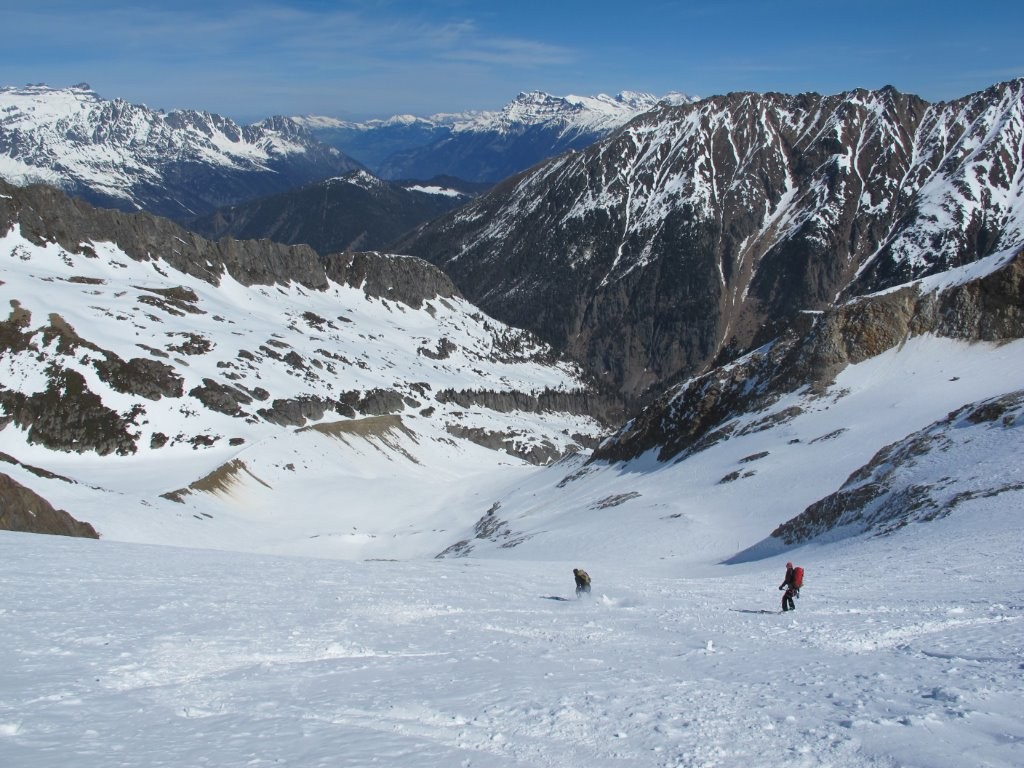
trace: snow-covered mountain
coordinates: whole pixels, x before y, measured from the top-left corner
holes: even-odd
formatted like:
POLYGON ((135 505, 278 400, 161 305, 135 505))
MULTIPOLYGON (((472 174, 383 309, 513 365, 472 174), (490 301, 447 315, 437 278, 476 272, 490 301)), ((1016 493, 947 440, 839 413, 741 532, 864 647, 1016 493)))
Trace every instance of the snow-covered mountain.
POLYGON ((501 110, 443 114, 424 117, 404 115, 358 123, 318 116, 292 117, 318 138, 359 160, 384 179, 426 179, 442 174, 479 182, 495 182, 530 167, 544 159, 572 149, 580 149, 615 130, 638 115, 660 105, 690 103, 693 98, 674 92, 661 97, 641 92, 624 92, 614 96, 557 96, 537 91, 521 93, 501 110))
MULTIPOLYGON (((626 152, 627 165, 587 165, 607 210, 571 184, 522 201, 526 212, 582 209, 587 225, 537 232, 487 221, 541 246, 545 234, 575 257, 572 273, 549 264, 546 276, 513 248, 519 301, 552 313, 571 301, 570 288, 627 281, 659 265, 666 280, 641 284, 647 291, 677 292, 682 309, 708 286, 720 302, 739 292, 783 302, 788 280, 795 311, 752 333, 760 342, 699 374, 660 388, 628 422, 579 367, 536 338, 484 315, 442 272, 420 259, 381 253, 318 255, 308 247, 222 239, 219 243, 147 214, 98 211, 51 188, 0 184, 0 526, 88 536, 94 525, 100 541, 0 532, 4 664, 0 665, 0 765, 106 767, 297 765, 1016 767, 1022 763, 1024 255, 1019 239, 1019 107, 1000 110, 999 90, 947 106, 882 92, 930 131, 870 141, 887 124, 870 118, 844 166, 844 143, 860 107, 794 97, 804 138, 776 156, 794 164, 779 177, 740 141, 759 121, 741 130, 712 122, 708 154, 689 157, 701 171, 670 180, 671 143, 639 144, 641 118, 593 156, 610 160, 612 145, 626 152), (641 241, 659 226, 692 235, 703 220, 713 282, 666 258, 668 238, 641 241), (796 614, 778 615, 779 583, 787 559, 807 568, 796 614), (589 272, 599 232, 629 233, 608 246, 621 259, 589 272), (884 199, 862 184, 870 169, 901 174, 884 199), (573 600, 571 567, 585 567, 594 579, 591 599, 573 600), (709 180, 707 223, 688 184, 709 180), (779 294, 757 292, 773 258, 779 294), (685 216, 672 207, 673 194, 691 201, 685 216), (616 186, 598 183, 602 170, 615 170, 616 186)), ((597 292, 589 310, 631 335, 628 298, 600 306, 615 295, 597 292)), ((703 116, 682 107, 664 123, 697 131, 703 116)), ((679 332, 662 314, 647 325, 653 339, 679 332)), ((491 264, 497 290, 512 294, 510 277, 491 264)), ((577 156, 555 160, 543 173, 572 168, 577 156)), ((626 355, 644 359, 641 334, 626 355)))
POLYGON ((444 267, 467 296, 497 318, 533 330, 632 397, 677 376, 687 376, 759 344, 773 333, 764 329, 800 311, 825 309, 839 297, 861 294, 966 263, 1024 242, 1024 80, 1015 80, 949 103, 930 104, 890 88, 833 95, 734 94, 648 111, 611 136, 582 151, 565 154, 495 188, 492 192, 395 246, 444 267))
MULTIPOLYGON (((601 397, 580 368, 558 362, 549 348, 468 306, 443 274, 418 259, 377 254, 340 254, 321 260, 309 248, 226 240, 214 244, 155 217, 96 211, 44 187, 6 188, 0 204, 6 234, 3 293, 12 310, 1 328, 5 344, 0 441, 10 478, 108 538, 333 556, 488 556, 543 559, 611 557, 624 547, 657 558, 720 562, 758 545, 785 522, 837 492, 881 451, 968 406, 972 413, 993 410, 982 402, 1024 390, 1024 254, 1014 249, 900 288, 841 303, 824 313, 804 313, 768 345, 719 369, 671 388, 590 454, 600 435, 623 418, 614 401, 601 397)), ((971 485, 976 498, 988 490, 1015 497, 1017 480, 1005 473, 971 485)), ((999 450, 1010 455, 1019 449, 1020 429, 1005 429, 999 450)), ((956 474, 944 466, 942 483, 956 482, 956 474)), ((803 539, 771 544, 774 553, 803 539)))
POLYGON ((891 531, 964 512, 980 499, 996 498, 1013 509, 1024 510, 1024 469, 1006 459, 1024 451, 1024 423, 1018 418, 1024 381, 1024 250, 999 253, 973 265, 804 316, 801 323, 750 354, 669 389, 587 456, 571 456, 496 497, 473 531, 446 554, 500 557, 514 544, 517 559, 614 559, 616 552, 634 552, 687 567, 692 563, 743 562, 786 554, 799 546, 891 531))
POLYGON ((359 163, 314 139, 307 131, 288 119, 272 118, 244 127, 215 114, 183 110, 166 113, 120 100, 103 99, 86 84, 60 89, 40 85, 0 88, 0 177, 14 184, 47 183, 102 206, 131 210, 143 210, 180 220, 210 212, 213 208, 278 192, 359 168, 359 163))
POLYGON ((166 532, 165 544, 221 546, 231 541, 250 547, 332 554, 379 549, 394 556, 397 535, 439 551, 451 541, 444 531, 463 516, 469 524, 482 512, 462 496, 474 494, 465 477, 506 466, 512 474, 594 444, 604 429, 594 417, 602 407, 577 366, 561 363, 529 334, 488 319, 462 298, 442 273, 417 259, 376 254, 341 254, 322 260, 310 249, 263 242, 209 241, 147 214, 94 210, 47 187, 2 186, 0 196, 4 303, 11 308, 2 328, 0 451, 9 477, 108 538, 153 541, 154 525, 166 532), (353 505, 371 504, 380 526, 357 530, 343 521, 353 505), (367 488, 384 494, 370 503, 367 488))

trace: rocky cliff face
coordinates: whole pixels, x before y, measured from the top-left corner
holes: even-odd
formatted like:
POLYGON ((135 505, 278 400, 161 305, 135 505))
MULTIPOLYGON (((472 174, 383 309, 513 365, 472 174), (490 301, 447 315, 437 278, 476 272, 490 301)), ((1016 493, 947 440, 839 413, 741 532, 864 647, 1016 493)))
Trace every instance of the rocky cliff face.
POLYGON ((647 112, 610 137, 580 152, 566 154, 497 187, 491 194, 417 232, 398 247, 442 266, 465 294, 497 318, 529 328, 633 398, 675 377, 691 375, 757 344, 762 328, 805 310, 824 310, 839 297, 859 295, 961 265, 1024 242, 1024 218, 1018 202, 1024 194, 1024 81, 1013 81, 950 103, 932 104, 890 88, 835 95, 734 94, 647 112))
POLYGON ((78 521, 65 511, 56 509, 47 501, 6 474, 0 471, 0 530, 59 535, 89 538, 99 538, 98 534, 90 524, 78 521))
POLYGON ((997 342, 1024 338, 1024 250, 990 257, 983 265, 992 269, 981 276, 953 275, 942 281, 924 281, 848 302, 824 312, 801 315, 786 331, 754 352, 667 391, 594 452, 594 460, 628 460, 656 448, 661 462, 695 452, 730 436, 736 428, 734 415, 758 411, 787 393, 806 387, 822 391, 845 366, 872 358, 914 336, 928 334, 969 341, 997 342))
POLYGON ((228 240, 213 243, 165 219, 145 214, 131 214, 109 209, 97 209, 86 203, 69 197, 54 188, 40 185, 18 188, 0 181, 0 231, 9 231, 16 226, 25 238, 40 244, 55 242, 69 252, 81 252, 90 250, 89 243, 113 242, 136 261, 165 261, 174 268, 216 285, 225 274, 245 285, 295 281, 309 288, 322 288, 326 286, 325 276, 317 254, 308 247, 290 247, 278 244, 228 240))
MULTIPOLYGON (((419 309, 427 298, 460 296, 450 279, 439 269, 422 260, 374 252, 353 252, 322 258, 307 245, 290 246, 270 241, 222 239, 210 241, 168 220, 146 214, 133 214, 95 208, 67 196, 52 187, 37 185, 19 189, 0 180, 0 232, 16 228, 30 241, 39 244, 55 242, 68 251, 88 254, 92 249, 89 243, 110 242, 139 262, 164 262, 185 273, 217 286, 226 276, 246 286, 296 283, 313 290, 325 290, 329 279, 341 284, 364 287, 368 295, 391 298, 419 309)), ((148 301, 189 302, 187 294, 153 296, 148 301)))

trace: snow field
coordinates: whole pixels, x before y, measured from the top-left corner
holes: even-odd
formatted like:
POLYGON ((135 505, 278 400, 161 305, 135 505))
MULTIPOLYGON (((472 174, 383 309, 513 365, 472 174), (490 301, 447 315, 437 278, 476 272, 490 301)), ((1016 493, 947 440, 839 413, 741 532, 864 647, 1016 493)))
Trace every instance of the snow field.
POLYGON ((1020 538, 1004 534, 1020 513, 984 498, 970 503, 964 514, 918 526, 915 537, 895 536, 805 548, 789 556, 807 568, 807 582, 794 614, 777 614, 783 560, 722 567, 704 577, 654 574, 629 557, 602 562, 414 561, 329 561, 0 534, 0 621, 8 661, 0 670, 0 763, 6 766, 230 766, 280 764, 311 766, 779 766, 1017 766, 1024 759, 1023 592, 1020 538), (574 600, 570 568, 582 563, 595 579, 592 598, 574 600))

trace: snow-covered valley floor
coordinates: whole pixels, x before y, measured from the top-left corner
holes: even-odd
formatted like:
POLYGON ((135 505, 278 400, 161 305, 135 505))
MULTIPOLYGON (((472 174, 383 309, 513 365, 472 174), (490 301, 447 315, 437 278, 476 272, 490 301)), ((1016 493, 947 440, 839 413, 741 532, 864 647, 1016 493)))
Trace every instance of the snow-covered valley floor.
POLYGON ((1024 581, 1018 514, 995 498, 972 501, 957 514, 893 536, 796 549, 791 558, 807 568, 807 582, 794 614, 777 614, 785 558, 672 574, 625 556, 617 562, 519 562, 478 559, 344 562, 0 533, 0 623, 4 660, 0 668, 0 765, 10 768, 145 766, 631 766, 1018 766, 1024 763, 1024 581), (574 599, 571 567, 586 566, 595 581, 592 598, 574 599))

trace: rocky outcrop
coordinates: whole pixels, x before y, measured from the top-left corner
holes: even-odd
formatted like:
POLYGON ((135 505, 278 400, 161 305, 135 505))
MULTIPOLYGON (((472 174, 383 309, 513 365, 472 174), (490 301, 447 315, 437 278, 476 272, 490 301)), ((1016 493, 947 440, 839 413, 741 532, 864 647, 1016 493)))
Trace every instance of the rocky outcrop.
POLYGON ((532 538, 532 534, 526 534, 514 531, 508 522, 498 515, 502 503, 496 502, 475 524, 473 530, 473 539, 466 539, 455 543, 436 555, 436 559, 442 559, 450 557, 466 557, 473 553, 477 541, 488 541, 505 549, 511 549, 532 538))
POLYGON ((203 384, 189 391, 189 395, 196 398, 211 410, 231 416, 243 415, 242 406, 247 405, 253 402, 253 397, 237 387, 223 384, 208 378, 203 380, 203 384))
POLYGON ((100 396, 91 390, 88 381, 79 371, 64 368, 58 361, 62 357, 75 358, 83 350, 82 361, 91 364, 100 380, 119 393, 139 396, 149 400, 182 396, 182 379, 169 364, 144 358, 123 359, 114 353, 84 339, 59 314, 51 313, 46 324, 33 328, 31 314, 15 303, 7 320, 0 322, 0 349, 9 353, 32 352, 42 357, 44 349, 52 348, 56 355, 46 369, 47 387, 29 395, 0 383, 0 405, 6 415, 0 416, 0 426, 11 422, 27 430, 27 439, 52 449, 79 452, 94 451, 103 455, 114 453, 123 455, 135 452, 134 413, 122 414, 104 405, 100 396))
POLYGON ((454 389, 439 390, 434 397, 438 403, 454 403, 463 408, 480 407, 505 413, 515 411, 534 412, 557 411, 593 416, 609 427, 621 423, 623 412, 621 401, 615 398, 584 390, 570 392, 545 389, 536 394, 514 391, 452 390, 454 389))
POLYGON ((1024 412, 1024 392, 1016 391, 990 400, 965 406, 942 420, 879 451, 868 464, 853 473, 838 491, 812 504, 798 516, 778 527, 770 536, 788 545, 801 544, 826 533, 832 537, 870 532, 879 535, 888 534, 915 522, 924 522, 945 517, 967 502, 1010 494, 1024 494, 1024 476, 1017 461, 1006 467, 1005 457, 1020 455, 1024 412), (916 467, 931 460, 933 455, 955 457, 945 473, 916 473, 916 467), (975 453, 975 445, 1000 445, 999 450, 975 453), (984 439, 973 443, 965 434, 985 431, 984 439), (993 472, 988 465, 994 460, 1000 465, 1000 472, 993 472))
POLYGON ((46 500, 0 471, 0 530, 79 537, 98 539, 99 535, 90 523, 78 521, 65 511, 56 509, 46 500))
POLYGON ((876 356, 911 337, 928 333, 955 339, 994 342, 1024 338, 1024 250, 995 258, 993 270, 974 279, 952 277, 949 285, 930 286, 927 281, 856 300, 822 313, 797 315, 783 333, 747 356, 667 391, 594 452, 593 459, 613 461, 631 459, 656 448, 659 460, 666 461, 684 452, 696 452, 732 434, 736 427, 732 419, 736 413, 755 412, 784 394, 806 386, 821 390, 846 366, 876 356))
POLYGON ((520 431, 508 430, 500 432, 479 427, 469 427, 456 423, 450 423, 445 426, 448 433, 454 437, 464 439, 491 450, 502 451, 535 465, 546 465, 562 457, 562 453, 549 441, 545 440, 540 441, 532 440, 530 434, 520 431))
POLYGON ((101 455, 115 454, 124 455, 135 453, 136 446, 131 419, 104 405, 100 396, 90 390, 84 377, 77 371, 52 367, 46 390, 29 395, 16 391, 0 389, 0 404, 7 416, 0 418, 0 426, 12 423, 26 430, 27 440, 53 450, 82 453, 93 451, 101 455))
POLYGON ((415 309, 420 309, 426 301, 461 296, 451 280, 438 268, 420 259, 373 252, 332 254, 325 259, 326 276, 335 283, 361 288, 367 296, 400 302, 415 309))

